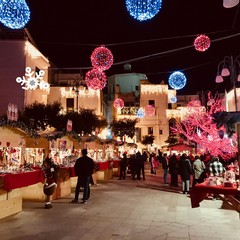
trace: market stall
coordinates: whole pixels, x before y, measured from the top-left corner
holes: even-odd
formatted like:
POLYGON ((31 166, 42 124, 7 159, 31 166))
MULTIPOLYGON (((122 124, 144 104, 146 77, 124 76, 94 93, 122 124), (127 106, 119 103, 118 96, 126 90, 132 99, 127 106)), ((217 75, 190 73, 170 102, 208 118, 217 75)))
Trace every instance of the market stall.
POLYGON ((1 131, 0 140, 0 166, 3 165, 7 167, 10 166, 17 166, 21 165, 24 161, 23 153, 25 149, 25 137, 27 136, 25 132, 19 129, 8 126, 9 127, 0 127, 0 133, 1 131))
MULTIPOLYGON (((191 204, 192 208, 200 207, 200 202, 201 202, 205 199, 206 199, 209 194, 222 195, 227 196, 225 197, 231 196, 235 196, 239 194, 240 192, 236 186, 232 187, 226 187, 223 185, 210 186, 207 180, 204 182, 200 184, 197 184, 192 188, 190 192, 191 204)), ((240 210, 239 208, 238 211, 240 210)))

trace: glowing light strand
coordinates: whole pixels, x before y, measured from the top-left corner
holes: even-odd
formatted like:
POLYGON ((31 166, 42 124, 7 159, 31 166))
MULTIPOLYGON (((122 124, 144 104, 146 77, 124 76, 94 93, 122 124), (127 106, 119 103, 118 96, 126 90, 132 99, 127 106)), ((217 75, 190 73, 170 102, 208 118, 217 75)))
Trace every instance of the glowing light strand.
POLYGON ((0 21, 7 27, 13 29, 19 29, 24 28, 27 23, 29 22, 30 18, 30 10, 25 0, 1 0, 0 3, 0 21))

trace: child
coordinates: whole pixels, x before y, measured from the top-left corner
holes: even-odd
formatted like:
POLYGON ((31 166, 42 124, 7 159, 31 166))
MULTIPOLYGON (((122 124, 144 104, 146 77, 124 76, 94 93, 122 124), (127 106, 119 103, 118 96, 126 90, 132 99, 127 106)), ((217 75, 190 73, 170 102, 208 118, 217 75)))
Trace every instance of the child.
POLYGON ((43 168, 45 179, 45 183, 43 189, 45 196, 45 208, 48 209, 52 208, 52 205, 50 199, 51 196, 55 191, 57 184, 57 173, 56 168, 57 166, 52 162, 51 158, 48 158, 48 157, 44 160, 43 164, 43 168))

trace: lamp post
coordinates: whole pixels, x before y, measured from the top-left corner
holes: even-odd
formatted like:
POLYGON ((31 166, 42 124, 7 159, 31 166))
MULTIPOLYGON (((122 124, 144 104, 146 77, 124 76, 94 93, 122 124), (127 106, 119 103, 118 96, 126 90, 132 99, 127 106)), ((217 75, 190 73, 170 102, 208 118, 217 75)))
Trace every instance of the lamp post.
POLYGON ((83 78, 81 74, 76 76, 78 77, 71 82, 72 90, 73 91, 76 93, 76 110, 78 113, 79 109, 79 94, 80 90, 82 90, 84 88, 83 83, 83 78))
POLYGON ((220 83, 224 81, 224 77, 230 76, 230 78, 234 93, 234 96, 235 110, 238 111, 238 103, 236 87, 236 83, 239 82, 240 82, 240 62, 238 61, 239 55, 234 60, 233 56, 225 56, 223 61, 221 61, 218 65, 218 72, 215 81, 217 82, 215 83, 220 83), (220 69, 221 67, 221 71, 220 69))

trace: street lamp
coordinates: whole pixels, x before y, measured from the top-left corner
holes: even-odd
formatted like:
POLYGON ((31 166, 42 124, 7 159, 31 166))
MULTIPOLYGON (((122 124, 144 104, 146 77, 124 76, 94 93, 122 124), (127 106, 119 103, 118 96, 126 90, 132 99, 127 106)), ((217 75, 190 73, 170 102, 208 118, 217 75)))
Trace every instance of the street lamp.
POLYGON ((225 56, 223 61, 221 61, 218 65, 218 72, 215 81, 217 82, 215 83, 220 83, 224 81, 224 77, 230 76, 230 78, 234 92, 234 98, 235 106, 235 110, 238 111, 238 103, 237 98, 236 83, 239 82, 240 82, 240 62, 238 61, 239 55, 234 60, 233 56, 225 56), (220 72, 220 68, 221 66, 221 70, 220 72))
POLYGON ((76 94, 76 110, 78 113, 79 109, 79 94, 80 90, 84 90, 84 86, 83 81, 84 81, 82 75, 77 75, 77 78, 72 81, 71 82, 72 92, 73 90, 76 94))
POLYGON ((239 5, 239 0, 223 0, 223 7, 228 8, 230 8, 235 7, 238 3, 239 5))

